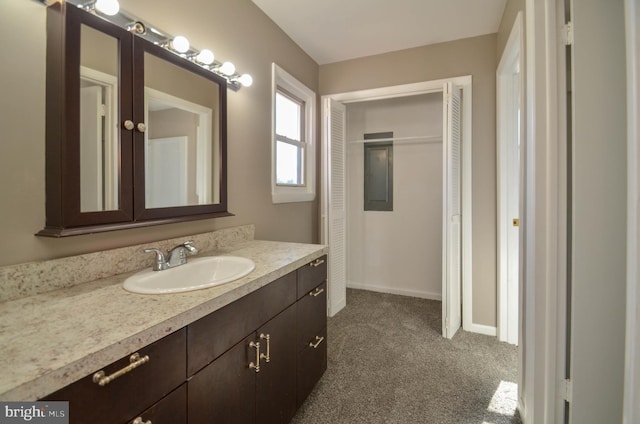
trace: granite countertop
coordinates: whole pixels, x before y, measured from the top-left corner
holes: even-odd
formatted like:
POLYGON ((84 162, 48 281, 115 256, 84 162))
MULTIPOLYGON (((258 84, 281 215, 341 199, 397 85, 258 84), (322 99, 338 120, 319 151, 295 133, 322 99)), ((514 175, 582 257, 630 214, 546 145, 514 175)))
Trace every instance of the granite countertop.
POLYGON ((220 286, 184 293, 157 295, 144 295, 127 292, 122 287, 123 281, 134 271, 74 286, 16 300, 0 303, 0 400, 33 401, 65 386, 165 336, 261 287, 327 253, 327 246, 317 245, 253 240, 199 256, 234 255, 253 259, 256 269, 246 277, 220 286))

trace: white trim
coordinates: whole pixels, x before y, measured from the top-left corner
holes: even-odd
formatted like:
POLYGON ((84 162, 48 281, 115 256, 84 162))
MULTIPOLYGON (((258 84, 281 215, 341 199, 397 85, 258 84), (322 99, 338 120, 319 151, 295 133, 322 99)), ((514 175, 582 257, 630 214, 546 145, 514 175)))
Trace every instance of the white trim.
POLYGON ((81 80, 89 81, 104 87, 106 92, 103 101, 106 106, 105 115, 105 139, 109 141, 105 144, 104 163, 103 172, 105 176, 104 181, 104 198, 103 210, 111 210, 118 209, 119 179, 119 136, 118 107, 119 103, 118 78, 115 76, 101 72, 92 68, 81 66, 80 69, 81 80))
POLYGON ((286 71, 272 62, 272 88, 271 117, 272 121, 271 138, 271 191, 273 203, 305 202, 315 200, 316 191, 316 93, 307 87, 286 71), (276 157, 275 116, 275 96, 277 87, 281 87, 305 102, 305 138, 306 142, 304 167, 305 171, 305 186, 284 186, 276 184, 276 157))
POLYGON ((362 90, 352 92, 338 93, 324 96, 345 104, 356 102, 378 100, 418 95, 441 92, 443 84, 449 81, 460 87, 470 85, 472 76, 467 76, 455 77, 443 79, 393 86, 362 90))
MULTIPOLYGON (((149 106, 150 100, 155 100, 191 113, 198 115, 198 123, 196 129, 196 193, 198 197, 198 204, 219 203, 219 174, 212 169, 216 164, 212 162, 212 146, 218 146, 219 142, 217 132, 213 132, 213 109, 150 87, 145 87, 144 107, 146 124, 150 123, 149 112, 149 106)), ((147 163, 148 150, 147 145, 149 141, 149 132, 145 132, 145 163, 147 163)))
MULTIPOLYGON (((472 75, 401 85, 326 95, 322 96, 323 105, 326 99, 332 99, 346 104, 353 102, 365 101, 441 92, 445 82, 450 81, 463 90, 463 135, 462 158, 462 205, 463 209, 462 218, 462 248, 463 262, 462 266, 463 280, 462 286, 463 308, 463 329, 471 332, 472 319, 472 224, 472 103, 472 75)), ((325 234, 327 225, 326 198, 320 205, 321 225, 321 234, 325 234)), ((323 177, 321 182, 323 197, 326 193, 327 157, 323 156, 322 161, 323 177)), ((327 145, 326 134, 323 134, 323 144, 327 145)))
POLYGON ((522 238, 524 269, 523 292, 521 296, 521 308, 524 307, 522 346, 518 405, 524 424, 534 423, 539 424, 554 423, 557 411, 564 401, 556 395, 563 362, 559 361, 560 343, 558 336, 562 322, 561 316, 566 315, 566 305, 559 302, 558 293, 562 283, 561 272, 566 264, 566 256, 562 245, 566 231, 562 216, 563 208, 560 198, 563 189, 558 185, 567 165, 560 162, 564 143, 559 133, 558 64, 557 60, 559 40, 557 13, 563 0, 526 0, 526 74, 526 111, 523 167, 525 176, 522 238))
MULTIPOLYGON (((516 130, 513 118, 518 112, 523 123, 523 67, 524 45, 522 12, 518 12, 496 72, 497 104, 497 162, 497 232, 498 250, 497 254, 498 274, 497 298, 498 312, 497 317, 498 339, 512 344, 518 344, 519 314, 519 303, 518 296, 520 282, 517 283, 518 287, 509 287, 509 270, 510 256, 508 239, 514 230, 510 221, 520 216, 512 216, 508 214, 510 194, 518 192, 509 188, 509 182, 519 184, 520 177, 513 178, 509 173, 509 166, 512 160, 513 146, 514 140, 512 136, 516 130), (517 95, 519 111, 514 111, 514 99, 517 95), (513 85, 516 78, 518 86, 513 85)), ((521 124, 519 138, 523 140, 523 126, 521 124)))
POLYGON ((472 108, 473 100, 471 75, 465 83, 454 81, 463 92, 463 112, 462 169, 462 265, 462 286, 463 318, 462 327, 464 330, 473 332, 473 285, 472 262, 473 251, 472 238, 472 225, 473 221, 472 210, 472 182, 473 178, 472 169, 472 136, 473 132, 472 123, 472 108))
POLYGON ((625 0, 626 45, 627 63, 627 87, 628 177, 627 270, 626 347, 623 423, 628 424, 640 422, 640 242, 640 210, 637 205, 640 200, 640 174, 638 170, 640 163, 640 55, 638 51, 640 47, 640 28, 638 24, 640 17, 640 0, 625 0))
POLYGON ((382 283, 382 285, 374 285, 350 281, 346 283, 348 288, 371 291, 375 292, 413 297, 432 300, 441 301, 442 297, 440 293, 435 293, 431 292, 398 288, 392 287, 392 283, 382 283))
POLYGON ((495 337, 497 334, 497 328, 495 327, 480 324, 474 323, 473 323, 469 329, 465 329, 465 331, 467 331, 471 332, 495 337))

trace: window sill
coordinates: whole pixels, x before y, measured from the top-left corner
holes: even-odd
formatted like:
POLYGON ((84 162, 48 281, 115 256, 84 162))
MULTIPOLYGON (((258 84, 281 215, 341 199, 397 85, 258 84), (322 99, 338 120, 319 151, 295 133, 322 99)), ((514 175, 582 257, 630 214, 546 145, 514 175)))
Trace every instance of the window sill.
POLYGON ((315 192, 282 193, 272 192, 272 202, 275 204, 283 203, 304 202, 309 202, 315 200, 315 192))

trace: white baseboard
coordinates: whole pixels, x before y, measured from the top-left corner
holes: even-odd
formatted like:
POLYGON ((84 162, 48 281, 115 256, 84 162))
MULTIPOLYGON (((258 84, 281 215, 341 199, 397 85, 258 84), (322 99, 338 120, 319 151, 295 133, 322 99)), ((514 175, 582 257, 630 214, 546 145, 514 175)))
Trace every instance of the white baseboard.
POLYGON ((441 301, 442 297, 440 293, 434 293, 423 291, 411 290, 386 286, 378 286, 359 283, 351 282, 347 282, 347 288, 359 289, 366 290, 383 293, 407 296, 420 298, 441 301))
POLYGON ((497 334, 497 328, 492 326, 483 325, 481 324, 471 323, 471 324, 470 328, 466 328, 463 330, 471 332, 495 337, 497 334))

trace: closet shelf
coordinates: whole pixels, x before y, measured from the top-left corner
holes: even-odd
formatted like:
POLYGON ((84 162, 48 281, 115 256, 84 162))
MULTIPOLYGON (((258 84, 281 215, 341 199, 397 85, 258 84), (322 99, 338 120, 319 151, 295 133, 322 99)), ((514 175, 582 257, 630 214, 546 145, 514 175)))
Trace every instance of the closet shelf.
POLYGON ((442 135, 437 135, 433 136, 422 136, 402 137, 398 137, 375 139, 369 139, 355 140, 347 141, 348 144, 360 144, 378 142, 386 142, 393 141, 394 143, 419 144, 426 143, 424 144, 435 143, 442 143, 442 135))

